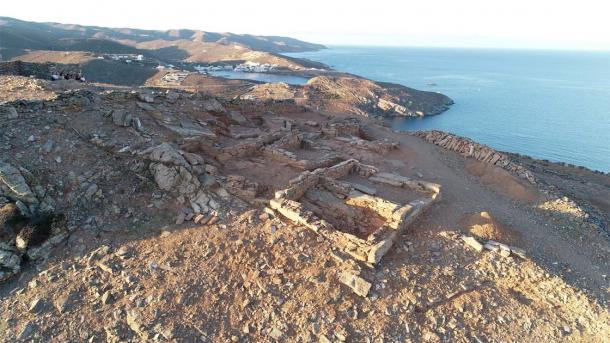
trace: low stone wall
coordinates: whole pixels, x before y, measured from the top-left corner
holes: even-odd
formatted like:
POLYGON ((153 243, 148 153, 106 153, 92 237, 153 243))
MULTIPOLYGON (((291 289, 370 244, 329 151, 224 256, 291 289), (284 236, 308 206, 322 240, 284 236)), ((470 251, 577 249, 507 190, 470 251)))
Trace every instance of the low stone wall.
POLYGON ((354 147, 371 151, 380 154, 384 155, 388 153, 393 150, 398 149, 400 143, 390 141, 386 139, 381 140, 369 141, 356 137, 335 137, 335 139, 346 143, 354 147))
POLYGON ((531 183, 535 184, 536 182, 533 174, 522 166, 511 160, 508 156, 489 147, 475 142, 469 139, 448 133, 434 130, 432 131, 419 131, 414 133, 415 136, 422 138, 426 141, 442 147, 448 150, 457 152, 467 157, 472 157, 480 161, 497 166, 515 174, 531 183))
POLYGON ((360 136, 360 124, 355 121, 343 121, 341 122, 337 122, 328 124, 327 126, 322 128, 322 133, 327 136, 331 137, 346 136, 360 136))
POLYGON ((415 181, 399 175, 384 173, 379 173, 375 167, 363 164, 356 160, 351 159, 330 167, 317 169, 311 172, 305 171, 295 178, 289 181, 289 187, 283 190, 277 191, 274 198, 270 202, 270 207, 294 222, 306 226, 330 241, 339 249, 345 252, 357 260, 363 261, 373 264, 379 263, 381 259, 393 245, 400 233, 433 203, 440 196, 440 185, 422 181, 415 181), (365 239, 360 238, 352 234, 338 230, 325 220, 306 208, 300 201, 307 191, 317 186, 322 186, 344 200, 347 205, 373 210, 385 219, 385 224, 376 230, 365 239), (397 204, 380 197, 362 193, 349 183, 336 180, 352 173, 356 173, 374 182, 387 184, 392 186, 409 188, 426 193, 425 197, 411 201, 406 204, 397 204))

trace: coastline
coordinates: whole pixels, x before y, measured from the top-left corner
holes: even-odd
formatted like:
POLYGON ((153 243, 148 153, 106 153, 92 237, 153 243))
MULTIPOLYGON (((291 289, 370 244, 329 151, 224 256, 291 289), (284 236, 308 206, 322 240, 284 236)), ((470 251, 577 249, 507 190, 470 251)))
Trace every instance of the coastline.
POLYGON ((564 162, 610 173, 609 155, 610 137, 604 133, 610 130, 606 109, 610 107, 610 90, 607 86, 607 65, 610 55, 554 51, 517 51, 470 49, 356 47, 330 46, 328 50, 322 52, 294 54, 326 63, 339 70, 359 74, 369 78, 397 83, 429 91, 436 91, 450 96, 457 104, 442 116, 413 120, 396 120, 394 127, 405 131, 428 130, 443 130, 472 138, 501 150, 523 154, 541 159, 564 162))

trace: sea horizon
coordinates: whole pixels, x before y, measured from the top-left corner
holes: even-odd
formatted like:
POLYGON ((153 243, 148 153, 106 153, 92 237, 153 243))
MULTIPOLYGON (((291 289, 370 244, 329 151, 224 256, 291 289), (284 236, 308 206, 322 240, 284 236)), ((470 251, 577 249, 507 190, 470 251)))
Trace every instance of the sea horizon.
MULTIPOLYGON (((450 50, 497 50, 504 51, 527 52, 582 52, 603 53, 610 54, 610 48, 592 49, 570 48, 550 48, 546 47, 544 48, 522 47, 490 47, 446 46, 429 46, 407 45, 388 45, 382 44, 378 45, 372 44, 327 44, 319 43, 324 45, 327 48, 318 51, 336 48, 385 48, 408 49, 427 49, 450 50)), ((283 53, 283 55, 302 54, 310 52, 300 52, 298 53, 283 53)))
POLYGON ((452 98, 455 102, 448 111, 436 116, 420 118, 394 118, 391 123, 394 129, 409 131, 437 129, 454 133, 500 150, 555 162, 562 162, 610 173, 610 115, 606 110, 610 105, 610 63, 610 51, 510 49, 480 48, 397 47, 331 45, 326 49, 313 52, 286 54, 290 56, 306 58, 327 64, 335 70, 359 75, 373 80, 396 83, 417 89, 442 93, 452 98))

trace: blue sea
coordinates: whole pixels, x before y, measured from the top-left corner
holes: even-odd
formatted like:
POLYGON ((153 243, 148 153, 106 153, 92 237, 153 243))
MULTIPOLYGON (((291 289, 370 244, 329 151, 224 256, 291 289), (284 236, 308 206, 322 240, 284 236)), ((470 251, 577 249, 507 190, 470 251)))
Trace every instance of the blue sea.
POLYGON ((333 46, 326 50, 294 54, 289 56, 302 57, 325 63, 337 70, 356 74, 375 80, 391 82, 423 90, 440 92, 451 97, 455 102, 451 109, 441 115, 422 118, 398 118, 393 121, 394 128, 402 130, 423 130, 438 129, 465 136, 500 150, 529 155, 537 158, 570 163, 610 173, 610 52, 495 50, 422 48, 361 47, 333 46))
POLYGON ((288 84, 295 85, 301 85, 307 83, 309 79, 304 77, 289 75, 274 74, 270 73, 250 72, 245 72, 221 70, 222 71, 208 71, 209 74, 214 76, 232 79, 240 79, 258 81, 269 83, 284 82, 288 84))

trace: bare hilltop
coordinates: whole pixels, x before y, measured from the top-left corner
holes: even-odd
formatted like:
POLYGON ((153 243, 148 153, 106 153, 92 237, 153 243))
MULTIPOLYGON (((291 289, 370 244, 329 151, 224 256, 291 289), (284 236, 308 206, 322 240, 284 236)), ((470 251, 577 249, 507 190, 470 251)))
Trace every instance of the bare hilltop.
POLYGON ((466 138, 439 131, 400 133, 387 128, 387 117, 439 115, 454 102, 444 95, 361 78, 310 61, 288 58, 280 53, 324 48, 318 45, 287 38, 212 33, 192 30, 152 31, 27 22, 0 17, 0 131, 0 342, 605 342, 610 338, 609 294, 610 286, 610 175, 495 150, 466 138), (218 77, 207 73, 218 67, 308 78, 304 84, 270 83, 218 77))

